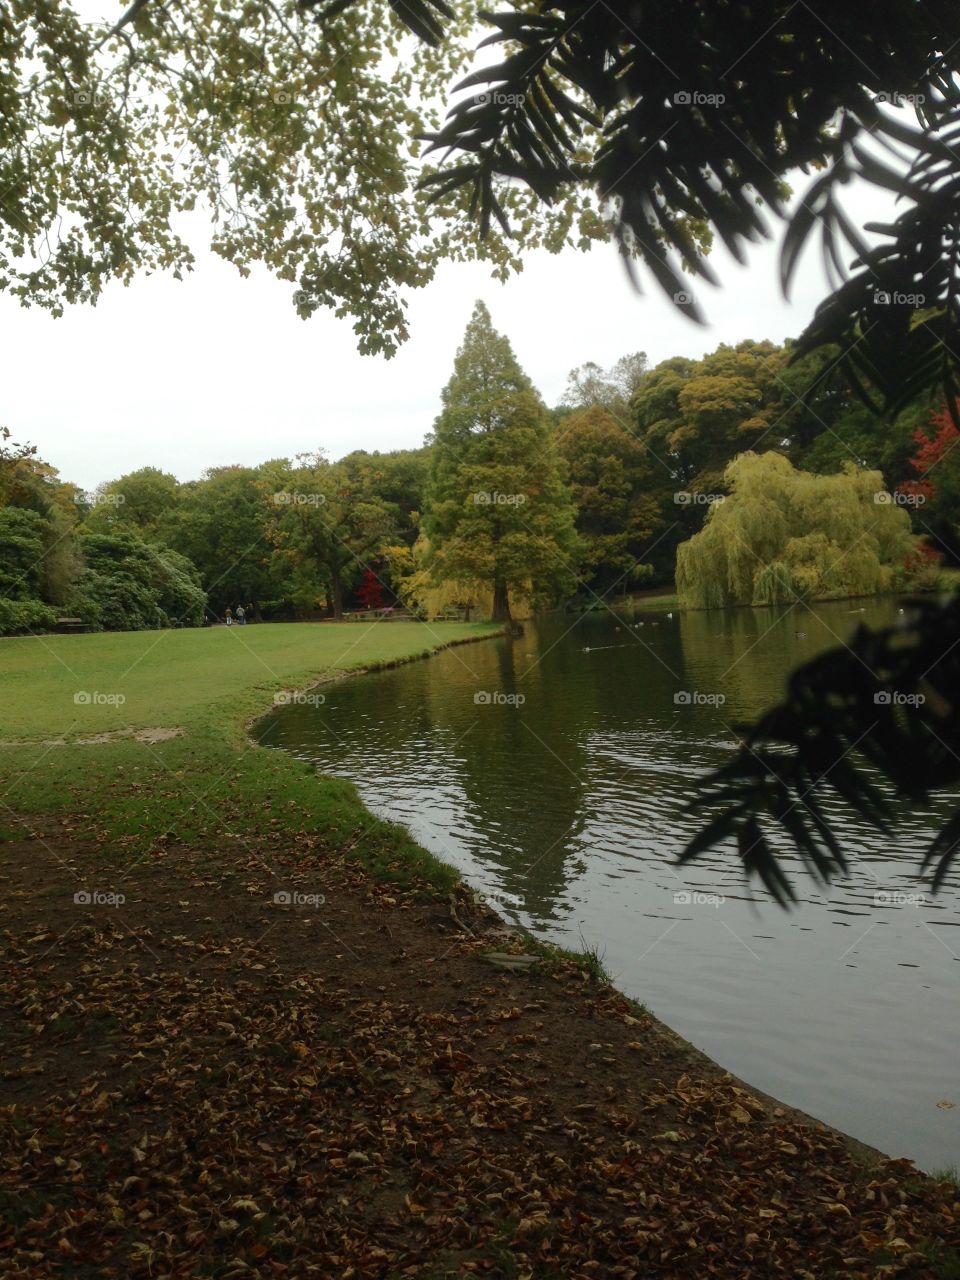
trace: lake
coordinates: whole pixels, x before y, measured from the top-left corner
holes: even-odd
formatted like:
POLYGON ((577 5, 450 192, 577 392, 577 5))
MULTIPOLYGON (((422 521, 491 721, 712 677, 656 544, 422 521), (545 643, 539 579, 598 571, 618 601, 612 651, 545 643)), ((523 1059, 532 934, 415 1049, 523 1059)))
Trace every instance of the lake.
POLYGON ((324 704, 279 707, 257 726, 259 740, 314 762, 319 772, 352 779, 370 810, 406 825, 421 844, 459 869, 505 918, 570 949, 597 948, 616 984, 728 1069, 769 1093, 893 1155, 907 1155, 928 1170, 960 1162, 960 864, 936 899, 916 876, 920 856, 947 804, 903 815, 894 841, 865 826, 826 792, 825 808, 836 817, 853 865, 828 893, 819 892, 794 857, 787 862, 801 905, 784 913, 758 884, 747 885, 734 850, 714 852, 685 869, 674 861, 698 823, 680 812, 702 775, 736 750, 735 722, 757 716, 779 698, 792 665, 842 641, 857 624, 884 625, 897 617, 895 601, 835 601, 816 607, 667 613, 644 607, 548 617, 525 625, 523 635, 452 648, 424 661, 324 687, 324 704))

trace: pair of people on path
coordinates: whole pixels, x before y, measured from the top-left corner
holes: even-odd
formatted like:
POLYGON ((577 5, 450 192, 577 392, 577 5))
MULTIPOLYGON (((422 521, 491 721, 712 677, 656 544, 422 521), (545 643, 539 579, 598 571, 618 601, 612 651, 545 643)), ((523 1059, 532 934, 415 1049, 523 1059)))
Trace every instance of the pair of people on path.
MULTIPOLYGON (((246 625, 246 615, 243 605, 238 605, 236 612, 236 619, 239 625, 246 625)), ((230 607, 227 607, 225 614, 225 623, 228 627, 232 625, 234 620, 234 614, 230 607)))

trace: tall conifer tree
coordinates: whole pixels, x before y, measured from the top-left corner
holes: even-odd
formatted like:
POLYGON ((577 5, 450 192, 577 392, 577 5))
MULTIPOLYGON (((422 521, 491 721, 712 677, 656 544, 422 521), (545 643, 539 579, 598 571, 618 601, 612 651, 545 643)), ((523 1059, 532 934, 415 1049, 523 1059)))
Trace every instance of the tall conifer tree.
POLYGON ((453 375, 442 393, 442 410, 435 424, 430 478, 423 524, 429 545, 429 567, 437 582, 483 583, 493 589, 493 619, 507 621, 511 616, 511 597, 521 594, 539 605, 550 603, 574 587, 577 550, 573 505, 545 406, 518 362, 507 339, 493 328, 487 307, 478 301, 455 359, 453 375))

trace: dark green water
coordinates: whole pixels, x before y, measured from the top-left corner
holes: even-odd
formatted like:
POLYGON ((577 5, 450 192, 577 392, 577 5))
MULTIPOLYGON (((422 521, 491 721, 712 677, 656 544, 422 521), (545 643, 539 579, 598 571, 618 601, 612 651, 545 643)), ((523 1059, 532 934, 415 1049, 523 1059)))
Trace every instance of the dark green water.
POLYGON ((786 915, 743 877, 735 853, 717 853, 682 871, 673 863, 694 825, 678 813, 702 774, 734 750, 733 722, 762 713, 778 696, 793 664, 843 640, 860 621, 883 626, 897 614, 894 603, 881 601, 786 609, 664 615, 654 611, 561 616, 526 625, 525 636, 454 648, 431 659, 325 688, 324 704, 283 706, 259 725, 260 740, 315 762, 319 771, 354 780, 370 810, 405 824, 423 845, 460 869, 505 917, 567 947, 597 946, 619 986, 732 1071, 758 1087, 893 1154, 910 1156, 927 1169, 960 1162, 960 896, 957 877, 939 896, 912 903, 893 896, 924 891, 914 872, 934 826, 931 813, 905 813, 894 842, 845 815, 838 802, 828 802, 856 859, 849 876, 824 895, 795 867, 801 907, 786 915))

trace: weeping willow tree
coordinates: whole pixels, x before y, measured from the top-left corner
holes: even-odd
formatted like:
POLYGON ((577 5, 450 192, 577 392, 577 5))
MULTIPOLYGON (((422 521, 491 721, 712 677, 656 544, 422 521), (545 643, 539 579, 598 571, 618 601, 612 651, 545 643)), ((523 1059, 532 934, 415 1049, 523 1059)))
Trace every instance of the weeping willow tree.
POLYGON ((702 531, 678 548, 677 585, 681 605, 697 608, 714 608, 729 605, 765 605, 804 599, 826 599, 875 594, 896 587, 916 546, 907 512, 885 491, 880 471, 859 470, 851 462, 835 475, 820 475, 798 470, 779 453, 741 454, 726 469, 724 478, 730 494, 713 505, 702 531))

